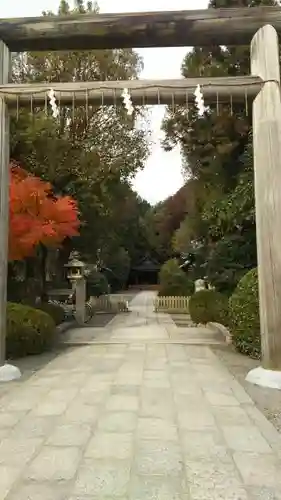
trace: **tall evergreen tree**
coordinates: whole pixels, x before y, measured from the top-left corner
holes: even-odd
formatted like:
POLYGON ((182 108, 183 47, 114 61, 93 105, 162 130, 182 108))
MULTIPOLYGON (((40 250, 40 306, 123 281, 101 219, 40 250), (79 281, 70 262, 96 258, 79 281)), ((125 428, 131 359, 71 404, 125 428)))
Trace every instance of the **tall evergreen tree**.
MULTIPOLYGON (((186 240, 186 247, 192 250, 192 243, 197 239, 203 244, 206 272, 213 283, 224 290, 228 287, 230 292, 245 271, 256 265, 256 253, 253 186, 253 168, 251 156, 251 107, 246 95, 244 104, 210 106, 203 117, 198 117, 195 107, 191 105, 188 110, 184 107, 178 107, 174 110, 169 109, 163 123, 163 128, 166 134, 164 146, 168 150, 178 143, 181 148, 183 164, 188 176, 199 183, 201 201, 198 205, 197 218, 191 218, 188 214, 184 225, 186 240), (238 205, 241 211, 238 217, 238 205), (242 197, 247 192, 246 200, 242 197)), ((196 47, 186 55, 182 67, 183 77, 206 76, 234 76, 250 74, 250 47, 229 47, 213 46, 207 48, 196 47)), ((252 7, 262 5, 276 5, 275 0, 210 0, 209 8, 252 7)), ((183 244, 183 228, 180 235, 180 243, 183 244)))

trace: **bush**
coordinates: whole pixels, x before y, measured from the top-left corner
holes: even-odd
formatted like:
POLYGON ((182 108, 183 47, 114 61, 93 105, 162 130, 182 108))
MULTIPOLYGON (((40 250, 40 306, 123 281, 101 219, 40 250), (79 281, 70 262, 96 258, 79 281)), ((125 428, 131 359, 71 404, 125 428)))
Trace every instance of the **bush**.
POLYGON ((197 324, 201 323, 205 324, 209 322, 215 322, 220 323, 226 326, 228 323, 228 301, 227 297, 220 293, 212 290, 201 290, 192 295, 189 301, 189 310, 192 321, 197 324))
POLYGON ((207 264, 205 272, 211 283, 215 286, 216 290, 230 297, 234 292, 239 282, 246 273, 256 265, 256 239, 251 237, 256 234, 250 231, 245 240, 245 234, 235 234, 230 236, 226 236, 214 244, 207 257, 207 264))
POLYGON ((189 296, 193 293, 194 289, 194 284, 190 281, 185 273, 179 266, 176 259, 171 259, 164 264, 161 268, 159 275, 159 296, 189 296))
POLYGON ((63 307, 58 304, 49 303, 45 302, 47 303, 42 303, 38 305, 36 305, 36 309, 43 311, 48 314, 52 317, 56 325, 59 325, 64 321, 65 317, 65 312, 63 308, 63 307))
POLYGON ((87 278, 87 282, 86 286, 87 290, 87 298, 92 297, 90 296, 97 297, 98 297, 102 295, 107 294, 109 290, 109 286, 108 281, 104 274, 101 273, 97 271, 91 271, 91 272, 87 278))
POLYGON ((233 342, 237 350, 254 358, 259 358, 261 350, 260 331, 259 306, 258 283, 258 273, 256 267, 246 274, 241 280, 229 301, 230 319, 230 329, 233 336, 233 342))
POLYGON ((39 354, 51 348, 55 339, 55 323, 51 316, 44 312, 28 306, 12 303, 7 303, 7 328, 6 349, 8 358, 15 358, 35 354, 39 354))

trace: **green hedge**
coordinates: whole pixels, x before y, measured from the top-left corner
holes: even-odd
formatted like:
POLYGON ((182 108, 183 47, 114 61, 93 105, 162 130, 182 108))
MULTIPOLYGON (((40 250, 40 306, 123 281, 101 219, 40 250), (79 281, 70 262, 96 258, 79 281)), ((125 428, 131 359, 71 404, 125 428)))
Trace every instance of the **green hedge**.
POLYGON ((39 354, 49 349, 53 346, 55 339, 55 323, 51 316, 40 310, 24 305, 13 303, 7 303, 7 328, 6 349, 8 358, 16 358, 34 354, 39 354))
POLYGON ((246 274, 241 280, 229 301, 230 317, 230 328, 233 338, 233 342, 237 350, 254 358, 259 358, 261 351, 259 308, 258 281, 258 273, 256 267, 246 274))
POLYGON ((190 296, 194 291, 194 284, 190 281, 185 273, 179 266, 176 259, 171 259, 164 264, 161 268, 159 275, 159 296, 190 296))
POLYGON ((46 313, 52 317, 56 325, 59 325, 64 321, 65 317, 65 313, 63 307, 57 304, 50 303, 46 302, 47 303, 42 303, 36 306, 36 309, 40 310, 46 313))
POLYGON ((226 326, 229 320, 228 301, 227 297, 220 293, 212 290, 201 290, 192 295, 189 301, 189 310, 192 321, 197 324, 201 323, 205 324, 209 322, 215 322, 220 323, 226 326))

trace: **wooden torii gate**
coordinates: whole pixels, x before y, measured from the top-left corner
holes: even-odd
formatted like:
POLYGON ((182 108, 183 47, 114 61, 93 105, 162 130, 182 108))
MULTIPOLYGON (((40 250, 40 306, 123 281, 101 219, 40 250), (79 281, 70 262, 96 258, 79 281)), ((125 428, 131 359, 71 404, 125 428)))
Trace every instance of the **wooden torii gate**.
POLYGON ((259 7, 257 8, 221 9, 151 13, 111 14, 87 14, 64 17, 47 17, 20 19, 0 19, 0 340, 0 366, 5 363, 6 300, 7 268, 9 159, 9 107, 30 105, 31 95, 34 105, 44 104, 51 84, 9 84, 10 52, 69 50, 180 46, 242 45, 251 44, 251 75, 234 78, 197 78, 177 80, 151 81, 132 80, 124 82, 99 82, 52 84, 52 88, 59 97, 60 104, 71 104, 75 95, 75 102, 99 105, 121 103, 121 91, 128 87, 134 104, 171 104, 171 96, 175 104, 189 102, 198 83, 202 87, 205 102, 217 102, 244 101, 246 97, 253 100, 253 125, 256 215, 262 349, 262 368, 249 373, 248 379, 263 385, 281 387, 281 196, 281 119, 280 74, 278 35, 281 31, 281 7, 259 7))

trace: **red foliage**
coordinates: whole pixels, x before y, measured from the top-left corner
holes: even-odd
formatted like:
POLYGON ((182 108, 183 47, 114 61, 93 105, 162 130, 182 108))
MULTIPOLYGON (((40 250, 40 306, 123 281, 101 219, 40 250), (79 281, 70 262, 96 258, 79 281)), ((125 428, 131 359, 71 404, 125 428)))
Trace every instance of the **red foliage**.
POLYGON ((21 168, 12 164, 11 169, 10 196, 10 219, 9 242, 9 260, 20 260, 33 254, 39 243, 49 246, 58 245, 67 237, 77 236, 80 223, 78 216, 78 210, 77 203, 71 198, 67 196, 59 197, 53 196, 51 184, 43 181, 39 178, 29 174, 21 168))
POLYGON ((156 210, 156 223, 157 231, 161 234, 164 241, 170 241, 172 237, 174 232, 179 228, 181 223, 186 216, 188 205, 188 201, 189 196, 188 189, 188 183, 179 189, 175 194, 169 197, 160 205, 160 209, 156 210))

